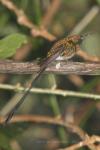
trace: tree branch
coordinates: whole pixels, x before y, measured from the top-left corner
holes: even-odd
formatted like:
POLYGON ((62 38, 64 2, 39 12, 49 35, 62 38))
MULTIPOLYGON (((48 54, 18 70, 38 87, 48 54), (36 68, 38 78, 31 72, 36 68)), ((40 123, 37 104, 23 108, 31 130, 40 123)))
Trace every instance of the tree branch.
MULTIPOLYGON (((94 136, 89 136, 86 132, 79 127, 74 124, 67 122, 63 122, 65 121, 61 118, 44 116, 32 115, 21 115, 19 116, 14 116, 10 122, 10 123, 25 122, 40 123, 44 123, 49 124, 62 126, 69 129, 70 131, 71 132, 76 134, 80 137, 82 141, 77 144, 75 144, 64 149, 58 149, 61 150, 70 150, 74 149, 79 148, 86 145, 87 146, 92 150, 96 149, 95 148, 95 144, 93 143, 100 142, 100 137, 98 136, 92 135, 94 136)), ((5 119, 5 117, 1 117, 0 115, 0 124, 2 125, 5 119)), ((65 140, 64 142, 66 142, 65 140)))
POLYGON ((33 25, 33 21, 32 23, 31 21, 26 15, 23 10, 18 8, 12 1, 8 0, 0 0, 0 3, 6 7, 15 14, 17 18, 17 22, 21 25, 22 25, 30 29, 30 32, 33 37, 41 36, 42 37, 49 40, 50 41, 52 41, 56 39, 56 38, 53 34, 49 33, 46 29, 40 26, 41 27, 37 27, 34 23, 33 25))
MULTIPOLYGON (((82 93, 84 92, 78 92, 67 90, 56 89, 52 89, 44 88, 46 89, 40 88, 32 88, 30 91, 31 93, 44 94, 56 95, 65 96, 63 97, 68 96, 74 97, 85 98, 90 98, 94 100, 100 100, 100 95, 98 94, 84 93, 86 92, 82 93)), ((0 89, 11 90, 19 91, 23 91, 24 89, 24 87, 18 85, 17 87, 17 85, 13 86, 15 85, 4 84, 0 84, 0 89)))
MULTIPOLYGON (((100 62, 79 62, 61 61, 60 64, 59 69, 56 68, 57 61, 53 62, 55 63, 50 64, 50 67, 49 65, 45 72, 47 73, 62 74, 69 74, 86 75, 100 75, 100 62)), ((0 73, 18 74, 32 74, 38 71, 40 66, 39 66, 37 62, 18 62, 7 60, 0 60, 0 73)))

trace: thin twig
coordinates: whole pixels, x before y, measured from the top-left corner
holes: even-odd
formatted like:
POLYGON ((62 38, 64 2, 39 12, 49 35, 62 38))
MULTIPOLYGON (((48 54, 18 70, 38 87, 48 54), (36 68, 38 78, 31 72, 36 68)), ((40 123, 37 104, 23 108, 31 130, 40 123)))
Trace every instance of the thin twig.
POLYGON ((10 10, 14 12, 17 18, 17 22, 21 25, 25 26, 30 29, 30 34, 31 32, 32 36, 36 36, 34 37, 40 36, 49 40, 52 41, 56 39, 54 35, 50 34, 45 28, 41 27, 40 28, 36 26, 35 27, 35 23, 34 25, 25 14, 23 10, 18 8, 12 1, 8 0, 0 0, 0 1, 2 4, 3 5, 9 9, 10 10))
MULTIPOLYGON (((95 144, 96 142, 100 142, 100 137, 98 136, 92 135, 94 136, 89 137, 86 139, 78 143, 73 145, 66 148, 60 149, 58 150, 75 150, 80 148, 84 146, 91 146, 91 144, 95 144)), ((96 148, 96 145, 94 148, 90 148, 94 150, 100 150, 96 148)), ((100 147, 100 146, 98 147, 99 149, 100 147)))
POLYGON ((61 3, 61 0, 53 0, 47 9, 47 10, 42 20, 42 24, 41 22, 42 26, 48 27, 48 26, 51 22, 52 18, 56 15, 55 14, 59 8, 61 3))
MULTIPOLYGON (((50 72, 56 74, 70 74, 87 75, 100 75, 100 62, 73 62, 67 61, 69 62, 63 61, 60 62, 59 70, 56 66, 57 62, 56 60, 54 64, 53 62, 50 66, 49 65, 45 72, 50 72)), ((38 66, 37 62, 18 62, 7 60, 0 60, 0 73, 18 74, 31 74, 37 72, 39 69, 39 64, 38 66)))
MULTIPOLYGON (((12 119, 11 121, 10 119, 10 123, 23 122, 28 122, 39 123, 43 123, 55 125, 59 125, 69 129, 70 131, 71 132, 72 132, 78 135, 83 141, 82 141, 84 144, 82 146, 86 145, 93 150, 94 150, 95 146, 94 143, 96 142, 100 142, 100 137, 98 136, 93 136, 91 137, 80 128, 77 126, 73 124, 66 122, 64 122, 61 118, 44 116, 26 115, 22 115, 18 116, 14 116, 12 119)), ((5 117, 0 117, 0 124, 4 124, 3 123, 5 119, 5 117)), ((75 145, 71 145, 74 146, 75 148, 75 145)), ((66 142, 65 140, 64 142, 66 142)), ((77 144, 76 145, 77 147, 77 144)))
POLYGON ((90 61, 99 62, 100 61, 100 57, 89 55, 86 51, 80 50, 77 51, 77 55, 78 55, 84 59, 85 60, 90 61))
POLYGON ((89 10, 88 14, 87 12, 86 15, 80 20, 81 21, 77 23, 79 24, 76 24, 76 25, 73 29, 70 34, 77 34, 83 31, 90 22, 96 17, 100 10, 99 6, 94 6, 89 10))
MULTIPOLYGON (((68 90, 55 89, 51 89, 45 88, 46 89, 40 88, 33 88, 29 91, 32 93, 43 94, 58 95, 66 97, 67 96, 75 97, 84 98, 89 98, 95 100, 100 100, 100 95, 96 94, 87 93, 79 92, 72 91, 68 90)), ((24 89, 24 87, 22 87, 18 85, 19 86, 15 85, 17 86, 6 84, 0 84, 0 89, 10 90, 19 91, 23 91, 24 89)))
MULTIPOLYGON (((45 123, 54 125, 58 125, 63 126, 70 129, 70 131, 75 133, 82 139, 84 139, 88 136, 82 129, 75 125, 67 122, 65 122, 60 118, 54 117, 44 116, 40 115, 42 116, 36 115, 19 115, 17 116, 17 115, 15 116, 11 119, 9 123, 23 122, 27 122, 40 123, 45 123)), ((5 117, 0 116, 0 124, 4 124, 3 123, 5 119, 5 117)))

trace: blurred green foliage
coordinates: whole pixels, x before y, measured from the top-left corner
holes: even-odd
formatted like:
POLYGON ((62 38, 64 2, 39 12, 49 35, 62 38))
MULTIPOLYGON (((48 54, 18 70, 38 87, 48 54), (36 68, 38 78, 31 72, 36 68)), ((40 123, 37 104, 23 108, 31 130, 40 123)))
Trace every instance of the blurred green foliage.
POLYGON ((12 150, 12 149, 9 143, 9 138, 5 135, 1 133, 0 134, 0 148, 6 150, 12 150))

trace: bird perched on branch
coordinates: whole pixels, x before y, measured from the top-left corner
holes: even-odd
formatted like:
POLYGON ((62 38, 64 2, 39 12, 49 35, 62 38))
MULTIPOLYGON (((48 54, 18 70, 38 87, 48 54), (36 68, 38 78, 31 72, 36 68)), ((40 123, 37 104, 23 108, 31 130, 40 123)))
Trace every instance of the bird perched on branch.
MULTIPOLYGON (((7 115, 5 120, 4 123, 7 124, 13 116, 18 108, 23 102, 25 99, 25 98, 28 94, 30 90, 33 86, 34 84, 40 76, 45 70, 48 66, 50 64, 56 60, 65 60, 65 59, 67 60, 71 58, 75 55, 78 50, 79 47, 81 43, 88 34, 84 34, 82 35, 75 35, 69 36, 56 42, 51 48, 48 52, 47 55, 46 59, 40 64, 40 68, 38 72, 37 72, 35 76, 33 76, 30 82, 28 87, 25 88, 23 92, 23 96, 20 98, 18 102, 11 110, 7 115)), ((58 66, 60 65, 56 66, 59 68, 58 66)))

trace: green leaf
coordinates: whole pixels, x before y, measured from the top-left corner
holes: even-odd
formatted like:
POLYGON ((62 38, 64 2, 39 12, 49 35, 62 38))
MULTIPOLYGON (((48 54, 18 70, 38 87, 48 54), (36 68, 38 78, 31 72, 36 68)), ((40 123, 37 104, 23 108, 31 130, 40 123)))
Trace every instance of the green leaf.
POLYGON ((27 43, 27 39, 25 35, 18 33, 14 33, 16 34, 12 34, 1 40, 0 41, 0 58, 3 59, 13 56, 16 52, 17 49, 21 47, 21 45, 27 43))

